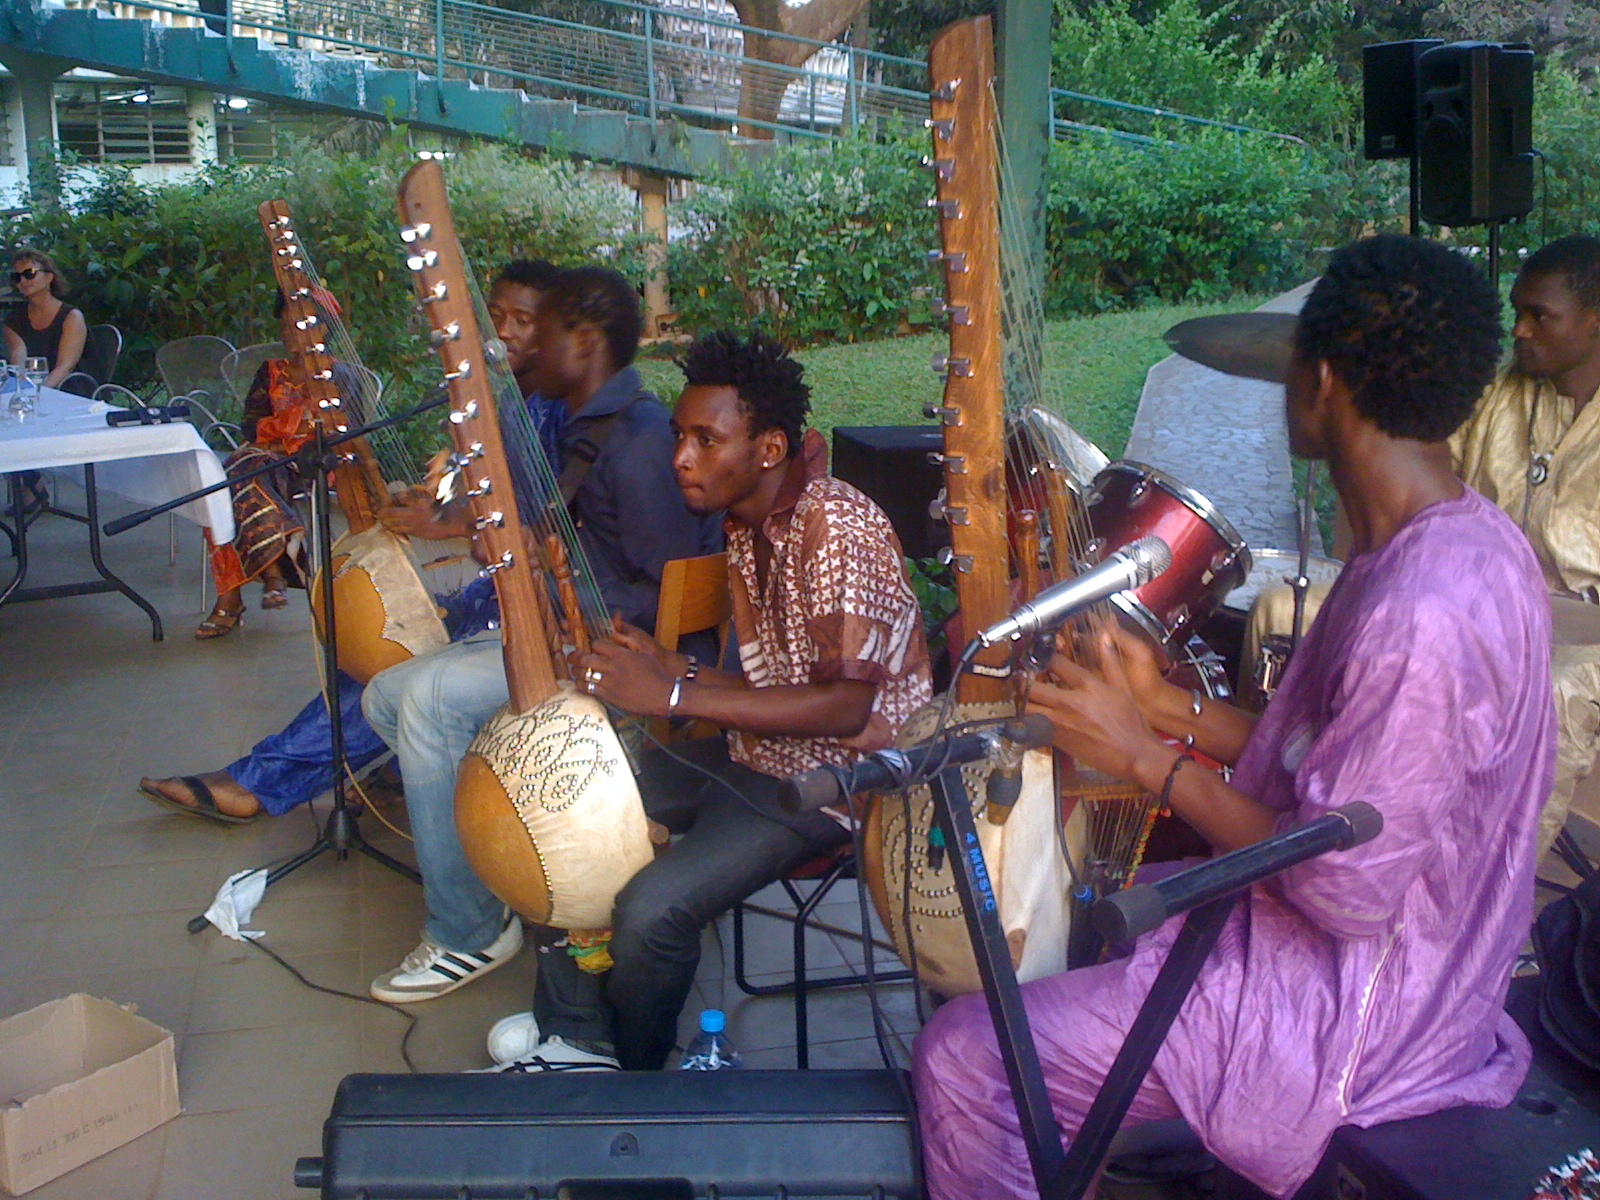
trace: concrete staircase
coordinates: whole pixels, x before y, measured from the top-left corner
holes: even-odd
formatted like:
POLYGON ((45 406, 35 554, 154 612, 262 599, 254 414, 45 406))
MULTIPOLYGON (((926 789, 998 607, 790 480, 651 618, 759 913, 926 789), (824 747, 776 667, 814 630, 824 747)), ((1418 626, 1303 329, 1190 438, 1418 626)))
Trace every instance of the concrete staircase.
POLYGON ((68 9, 26 0, 0 0, 0 40, 7 47, 58 61, 57 66, 84 66, 164 84, 199 88, 343 115, 396 121, 451 134, 483 137, 574 154, 583 158, 671 176, 694 177, 731 166, 742 157, 768 152, 773 143, 746 139, 668 119, 653 120, 612 109, 590 108, 568 100, 533 97, 520 90, 483 87, 467 80, 433 77, 419 70, 385 67, 363 58, 289 47, 257 38, 226 37, 202 27, 182 28, 147 20, 112 17, 96 9, 68 9))

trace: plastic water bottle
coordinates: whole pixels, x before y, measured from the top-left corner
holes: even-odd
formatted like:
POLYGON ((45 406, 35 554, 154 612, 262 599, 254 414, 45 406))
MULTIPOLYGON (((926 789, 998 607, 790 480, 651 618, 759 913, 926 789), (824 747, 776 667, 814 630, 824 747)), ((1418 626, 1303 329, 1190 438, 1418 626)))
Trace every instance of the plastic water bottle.
POLYGON ((726 1034, 726 1018, 724 1012, 713 1009, 702 1011, 700 1018, 700 1031, 685 1050, 680 1066, 684 1070, 711 1071, 741 1067, 741 1058, 726 1034))

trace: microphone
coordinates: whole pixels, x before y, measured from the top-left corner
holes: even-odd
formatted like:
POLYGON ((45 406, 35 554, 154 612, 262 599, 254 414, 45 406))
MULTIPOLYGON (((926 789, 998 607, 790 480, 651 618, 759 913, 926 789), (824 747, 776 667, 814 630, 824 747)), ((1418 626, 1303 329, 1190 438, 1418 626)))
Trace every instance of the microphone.
POLYGON ((870 755, 852 766, 827 766, 796 775, 784 783, 777 797, 784 812, 794 815, 810 812, 842 801, 858 792, 899 789, 928 770, 984 760, 1002 750, 1002 742, 1012 742, 1028 750, 1050 745, 1054 732, 1049 719, 1041 714, 1029 714, 1003 723, 968 732, 947 734, 905 749, 889 749, 870 755))
POLYGON ((1166 571, 1172 564, 1172 550, 1157 536, 1144 536, 1116 552, 1104 562, 1072 579, 1050 586, 1004 619, 979 633, 976 640, 985 648, 1007 640, 1016 640, 1052 629, 1082 610, 1117 593, 1142 586, 1166 571))
POLYGON ((189 416, 190 408, 186 403, 178 402, 164 406, 141 406, 125 409, 114 409, 106 413, 107 426, 114 427, 136 423, 141 425, 168 424, 175 420, 185 420, 189 416))

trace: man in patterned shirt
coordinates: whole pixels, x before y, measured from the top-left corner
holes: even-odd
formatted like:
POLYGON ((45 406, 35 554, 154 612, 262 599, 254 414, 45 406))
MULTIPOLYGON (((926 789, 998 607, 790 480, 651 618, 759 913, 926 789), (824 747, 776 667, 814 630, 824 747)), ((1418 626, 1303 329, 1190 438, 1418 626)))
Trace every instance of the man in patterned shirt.
POLYGON ((679 1014, 693 984, 704 926, 752 893, 850 840, 847 814, 785 817, 775 799, 788 776, 826 764, 841 764, 888 745, 901 724, 932 695, 920 610, 905 576, 900 546, 884 513, 862 493, 828 475, 822 436, 804 427, 810 396, 799 365, 767 337, 713 334, 694 344, 682 365, 688 382, 674 411, 676 480, 692 513, 724 513, 740 673, 714 671, 626 626, 579 665, 592 693, 629 713, 707 720, 730 732, 643 756, 639 783, 647 812, 681 838, 626 885, 615 904, 609 972, 582 971, 557 930, 542 935, 534 1011, 503 1019, 490 1034, 490 1051, 506 1070, 660 1069, 674 1047, 679 1014))

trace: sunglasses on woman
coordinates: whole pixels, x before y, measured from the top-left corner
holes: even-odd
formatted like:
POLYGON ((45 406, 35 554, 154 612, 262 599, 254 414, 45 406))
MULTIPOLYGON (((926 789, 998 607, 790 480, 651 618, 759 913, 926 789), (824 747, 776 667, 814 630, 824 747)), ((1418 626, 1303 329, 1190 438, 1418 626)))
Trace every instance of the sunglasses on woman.
POLYGON ((47 273, 40 268, 34 267, 30 267, 20 271, 14 271, 10 273, 11 283, 16 284, 25 280, 32 280, 42 273, 47 273))

